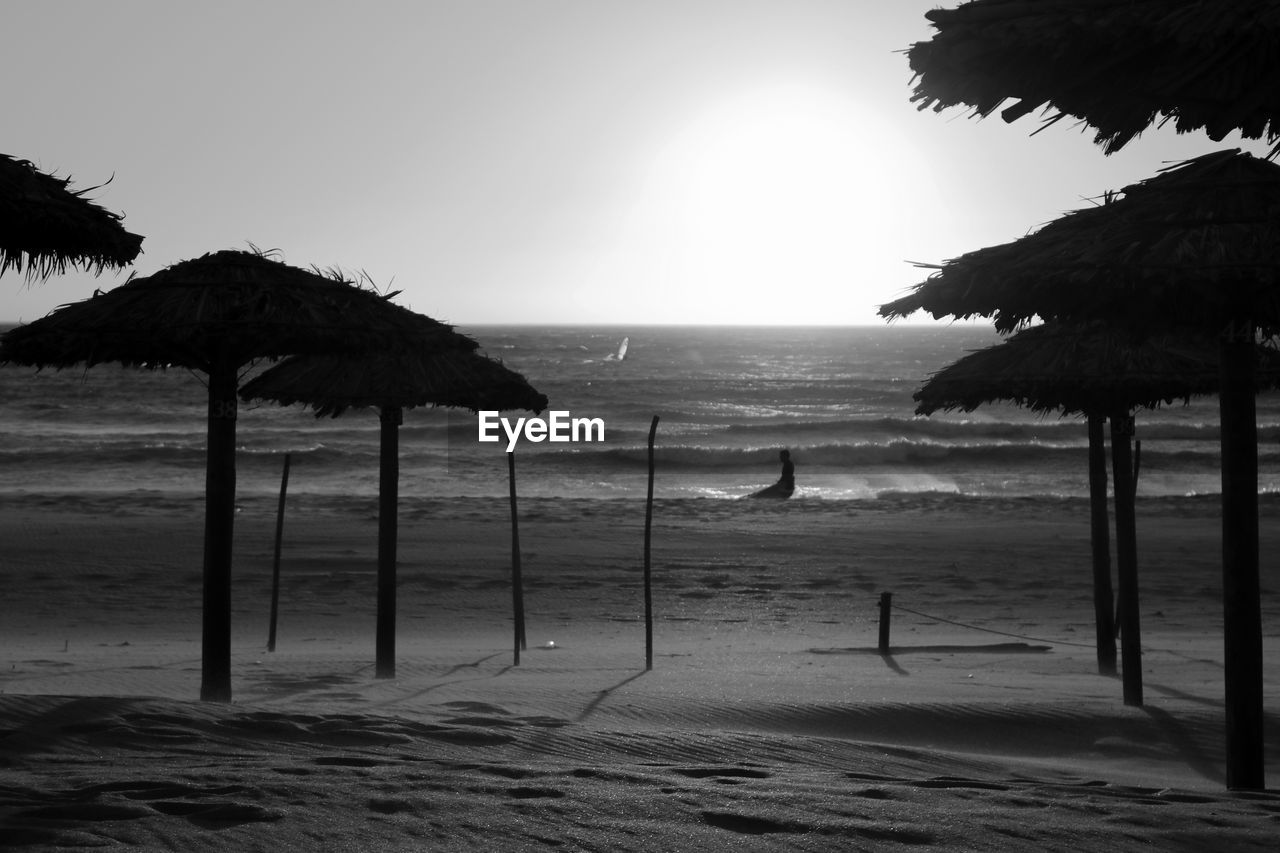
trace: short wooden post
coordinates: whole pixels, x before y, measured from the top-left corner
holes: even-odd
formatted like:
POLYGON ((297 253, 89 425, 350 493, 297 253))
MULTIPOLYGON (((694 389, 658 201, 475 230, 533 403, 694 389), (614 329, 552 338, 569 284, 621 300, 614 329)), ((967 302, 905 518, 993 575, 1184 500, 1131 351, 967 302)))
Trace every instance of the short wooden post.
POLYGON ((652 420, 648 438, 648 481, 644 541, 644 599, 646 634, 646 670, 653 669, 653 624, 651 582, 651 531, 653 507, 654 475, 655 471, 654 448, 656 430, 660 419, 656 414, 652 420))
POLYGON ((280 582, 280 571, 285 504, 290 466, 290 454, 286 453, 284 459, 283 470, 278 505, 274 547, 272 585, 269 626, 268 651, 273 653, 276 649, 280 582))
POLYGON ((889 655, 890 643, 890 630, 892 599, 892 593, 886 592, 881 594, 879 605, 880 612, 879 623, 879 643, 878 648, 881 655, 889 655))

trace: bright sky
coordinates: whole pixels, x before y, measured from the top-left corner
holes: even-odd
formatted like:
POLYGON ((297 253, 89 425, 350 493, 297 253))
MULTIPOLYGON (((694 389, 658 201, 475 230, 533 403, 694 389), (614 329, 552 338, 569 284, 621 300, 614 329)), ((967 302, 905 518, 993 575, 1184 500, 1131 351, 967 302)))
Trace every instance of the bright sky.
MULTIPOLYGON (((5 117, 0 149, 87 187, 115 178, 92 196, 147 239, 134 269, 141 275, 222 248, 279 248, 289 263, 361 270, 416 310, 451 323, 682 323, 879 324, 874 310, 926 275, 906 261, 937 262, 981 246, 1009 241, 1099 194, 1151 175, 1165 163, 1241 143, 1155 130, 1110 158, 1065 121, 1031 138, 1038 121, 972 120, 964 112, 918 113, 909 101, 911 74, 902 50, 932 34, 923 14, 936 0, 325 0, 182 2, 171 0, 5 0, 0 75, 5 117)), ((72 274, 29 286, 13 273, 0 280, 0 320, 28 320, 122 282, 126 276, 72 274)))

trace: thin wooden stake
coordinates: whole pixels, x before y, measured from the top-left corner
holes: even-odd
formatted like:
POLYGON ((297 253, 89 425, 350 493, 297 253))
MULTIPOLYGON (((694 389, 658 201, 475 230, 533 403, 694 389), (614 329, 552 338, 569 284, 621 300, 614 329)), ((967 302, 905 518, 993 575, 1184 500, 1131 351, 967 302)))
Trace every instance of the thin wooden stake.
POLYGON ((522 574, 518 524, 517 496, 514 451, 508 451, 509 488, 512 536, 512 582, 514 641, 514 665, 520 665, 520 651, 527 648, 525 629, 522 574))
POLYGON ((1135 497, 1141 468, 1141 440, 1135 438, 1133 453, 1133 484, 1135 497))
POLYGON ((274 652, 276 648, 279 602, 281 553, 286 496, 290 469, 290 454, 286 453, 284 459, 283 470, 278 505, 274 547, 272 582, 268 642, 267 651, 274 652))
POLYGON ((387 406, 380 409, 380 444, 378 534, 375 641, 375 678, 394 678, 396 668, 397 564, 399 448, 399 428, 403 420, 403 410, 397 406, 387 406))
POLYGON ((892 601, 892 592, 882 592, 879 603, 879 633, 878 650, 881 655, 888 655, 890 650, 890 632, 892 601))
POLYGON ((659 418, 656 414, 652 420, 648 438, 648 482, 644 539, 644 598, 646 633, 646 670, 653 670, 653 625, 651 579, 651 534, 653 506, 654 476, 655 472, 654 445, 659 418))
POLYGON ((1109 520, 1107 505, 1107 463, 1105 441, 1105 417, 1091 413, 1088 419, 1091 534, 1096 650, 1099 673, 1114 676, 1117 671, 1116 633, 1119 624, 1113 614, 1114 600, 1111 573, 1109 520))

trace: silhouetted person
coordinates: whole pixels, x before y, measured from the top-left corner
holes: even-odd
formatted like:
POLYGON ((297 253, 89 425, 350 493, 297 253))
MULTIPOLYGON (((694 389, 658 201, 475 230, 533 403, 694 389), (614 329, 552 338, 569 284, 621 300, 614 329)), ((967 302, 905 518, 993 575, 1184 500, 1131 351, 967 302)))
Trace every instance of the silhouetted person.
POLYGON ((795 486, 794 464, 791 460, 789 450, 783 449, 779 453, 782 464, 782 471, 779 480, 773 485, 750 495, 750 497, 760 498, 786 499, 792 496, 795 486))

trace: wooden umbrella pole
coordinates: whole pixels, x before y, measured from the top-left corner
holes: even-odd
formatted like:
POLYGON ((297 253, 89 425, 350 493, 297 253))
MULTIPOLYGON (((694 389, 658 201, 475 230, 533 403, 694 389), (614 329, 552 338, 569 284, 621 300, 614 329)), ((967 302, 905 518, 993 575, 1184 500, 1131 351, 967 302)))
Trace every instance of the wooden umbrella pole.
POLYGON ((514 451, 508 451, 509 493, 512 539, 512 578, 514 649, 514 665, 519 665, 521 650, 527 648, 525 634, 523 592, 518 522, 518 515, 514 451))
POLYGON ((1117 658, 1113 614, 1114 600, 1111 577, 1109 524, 1107 505, 1107 480, 1105 438, 1104 433, 1105 417, 1091 414, 1088 419, 1090 504, 1091 516, 1091 541, 1093 572, 1093 585, 1098 669, 1101 674, 1114 675, 1117 671, 1117 658))
POLYGON ((651 578, 651 535, 655 465, 654 454, 655 435, 660 418, 656 414, 652 420, 648 438, 648 480, 644 537, 644 593, 646 660, 646 670, 653 670, 653 624, 651 578))
POLYGON ((268 652, 275 652, 276 646, 278 621, 282 540, 286 497, 290 467, 291 454, 285 453, 280 491, 278 503, 274 547, 268 645, 268 652))
POLYGON ((1222 456, 1222 520, 1226 753, 1226 784, 1231 789, 1261 790, 1265 788, 1263 693, 1263 655, 1261 621, 1258 534, 1256 405, 1255 396, 1256 353, 1252 323, 1244 323, 1236 335, 1225 335, 1221 344, 1220 436, 1222 456))
POLYGON ((1133 418, 1127 414, 1111 416, 1112 461, 1113 465, 1119 605, 1119 619, 1121 631, 1121 658, 1124 704, 1140 707, 1143 703, 1137 567, 1136 526, 1132 460, 1130 442, 1133 432, 1133 418))
POLYGON ((236 481, 235 439, 238 408, 237 387, 237 366, 229 357, 221 356, 210 365, 208 380, 209 397, 206 486, 206 508, 203 577, 201 700, 206 701, 230 702, 232 697, 230 677, 231 619, 231 573, 236 481))
POLYGON ((1136 494, 1141 468, 1141 441, 1135 438, 1133 452, 1133 486, 1136 498, 1136 494))
POLYGON ((379 678, 395 678, 397 541, 398 533, 397 511, 398 501, 398 433, 402 418, 402 409, 397 406, 388 406, 380 408, 380 454, 376 647, 376 660, 375 675, 379 678))

